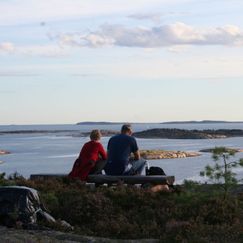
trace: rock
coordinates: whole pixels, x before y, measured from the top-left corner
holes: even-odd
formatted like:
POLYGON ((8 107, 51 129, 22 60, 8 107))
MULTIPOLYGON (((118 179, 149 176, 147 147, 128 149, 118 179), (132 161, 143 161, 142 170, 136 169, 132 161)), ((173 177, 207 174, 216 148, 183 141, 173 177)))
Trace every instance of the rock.
POLYGON ((0 151, 0 155, 4 155, 9 154, 11 153, 9 151, 1 150, 0 151))
POLYGON ((173 151, 155 150, 141 150, 140 153, 143 158, 149 160, 166 159, 184 158, 189 157, 193 157, 200 156, 200 153, 193 152, 189 152, 173 151))

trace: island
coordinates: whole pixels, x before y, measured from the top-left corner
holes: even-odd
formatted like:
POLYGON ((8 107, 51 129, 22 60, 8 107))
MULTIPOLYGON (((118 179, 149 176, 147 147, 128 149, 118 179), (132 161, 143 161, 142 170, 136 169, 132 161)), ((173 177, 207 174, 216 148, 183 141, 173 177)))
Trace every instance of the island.
POLYGON ((3 155, 10 154, 10 152, 5 150, 1 150, 0 148, 0 155, 3 155))
POLYGON ((243 130, 237 129, 229 129, 209 130, 195 130, 175 129, 160 129, 156 128, 158 129, 151 129, 139 132, 134 132, 134 136, 138 138, 161 139, 215 139, 233 137, 243 137, 243 130))
POLYGON ((163 122, 160 124, 220 124, 224 123, 222 124, 227 123, 225 124, 230 123, 243 123, 243 121, 226 121, 210 120, 204 120, 200 121, 175 121, 163 122))
POLYGON ((140 150, 140 154, 144 159, 149 160, 167 159, 185 158, 190 157, 196 157, 201 155, 201 154, 196 152, 192 152, 174 151, 156 150, 140 150))
POLYGON ((125 122, 109 122, 103 121, 97 122, 89 121, 85 121, 83 122, 79 122, 75 125, 121 125, 127 123, 125 122))
MULTIPOLYGON (((226 150, 226 152, 231 153, 236 153, 243 152, 243 149, 229 148, 225 148, 226 150)), ((213 153, 213 152, 215 148, 210 148, 206 149, 203 149, 198 152, 207 153, 213 153)))

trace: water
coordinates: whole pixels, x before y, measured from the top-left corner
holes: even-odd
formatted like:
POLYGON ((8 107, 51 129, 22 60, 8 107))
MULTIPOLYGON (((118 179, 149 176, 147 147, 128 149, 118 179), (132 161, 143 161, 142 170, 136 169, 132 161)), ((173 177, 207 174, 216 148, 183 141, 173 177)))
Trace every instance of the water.
MULTIPOLYGON (((120 125, 85 126, 67 125, 33 125, 31 126, 0 126, 0 131, 23 130, 68 130, 72 132, 68 133, 67 132, 55 134, 48 133, 32 134, 12 134, 0 135, 0 149, 11 151, 11 154, 2 156, 0 158, 5 163, 0 164, 0 172, 4 172, 10 174, 16 171, 26 177, 35 173, 67 173, 71 170, 73 163, 79 152, 83 144, 89 140, 88 138, 70 136, 74 131, 81 132, 89 131, 95 128, 103 129, 120 130, 120 125)), ((235 148, 243 148, 243 137, 237 138, 218 139, 204 140, 150 139, 137 139, 140 149, 160 149, 169 150, 192 151, 198 151, 202 149, 218 146, 225 146, 235 148)), ((199 172, 204 169, 206 164, 213 164, 210 154, 204 152, 201 156, 192 158, 174 159, 150 161, 150 165, 162 166, 162 167, 168 175, 175 175, 177 183, 181 183, 184 179, 202 180, 199 175, 199 172)), ((218 129, 222 128, 227 129, 243 129, 243 123, 232 123, 227 124, 181 124, 177 125, 167 124, 135 124, 133 127, 135 131, 139 131, 152 128, 170 128, 193 129, 218 129)), ((236 170, 239 178, 243 178, 243 167, 236 170)), ((109 138, 105 137, 102 139, 102 143, 106 148, 109 138)), ((243 158, 243 153, 238 153, 236 158, 243 158)))

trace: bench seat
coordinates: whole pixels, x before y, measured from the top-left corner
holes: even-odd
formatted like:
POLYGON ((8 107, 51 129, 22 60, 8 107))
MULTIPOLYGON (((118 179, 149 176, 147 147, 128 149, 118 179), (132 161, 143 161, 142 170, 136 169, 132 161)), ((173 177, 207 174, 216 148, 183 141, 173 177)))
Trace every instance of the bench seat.
MULTIPOLYGON (((152 176, 139 175, 135 176, 119 176, 99 175, 89 175, 87 179, 88 184, 89 183, 99 183, 116 184, 120 182, 121 182, 125 184, 143 184, 147 183, 160 184, 166 184, 173 185, 175 178, 174 176, 162 176, 158 175, 152 176)), ((67 174, 32 174, 30 177, 31 180, 48 179, 55 179, 60 178, 67 177, 67 174)))

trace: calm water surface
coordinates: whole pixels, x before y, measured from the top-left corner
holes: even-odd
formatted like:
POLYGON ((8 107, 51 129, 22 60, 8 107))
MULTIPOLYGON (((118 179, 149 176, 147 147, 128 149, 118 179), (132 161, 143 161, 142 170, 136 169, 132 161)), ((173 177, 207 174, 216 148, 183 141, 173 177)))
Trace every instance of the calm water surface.
MULTIPOLYGON (((88 138, 73 137, 66 132, 62 134, 14 134, 0 135, 0 149, 10 150, 12 154, 1 156, 0 160, 5 163, 0 164, 0 172, 4 172, 10 174, 16 171, 26 177, 34 173, 65 173, 69 172, 75 159, 84 143, 88 141, 88 138)), ((216 139, 208 140, 194 140, 162 139, 138 139, 138 144, 141 149, 158 149, 188 151, 198 151, 202 149, 218 146, 224 146, 243 149, 243 137, 239 138, 216 139)), ((185 179, 202 180, 198 173, 208 164, 212 164, 211 154, 203 153, 201 156, 193 158, 162 160, 150 161, 150 165, 157 165, 162 167, 168 175, 176 175, 176 183, 180 183, 185 179)), ((55 125, 33 125, 31 126, 0 126, 0 131, 23 130, 67 130, 80 132, 89 131, 95 128, 104 129, 119 130, 121 125, 97 126, 55 125)), ((171 125, 157 124, 138 124, 133 126, 135 131, 138 131, 153 128, 166 128, 199 129, 243 129, 243 123, 235 124, 189 124, 171 125)), ((236 169, 239 178, 243 178, 243 169, 236 169)), ((105 137, 102 139, 102 143, 106 148, 109 138, 105 137)), ((239 153, 235 158, 243 158, 243 153, 239 153)))

